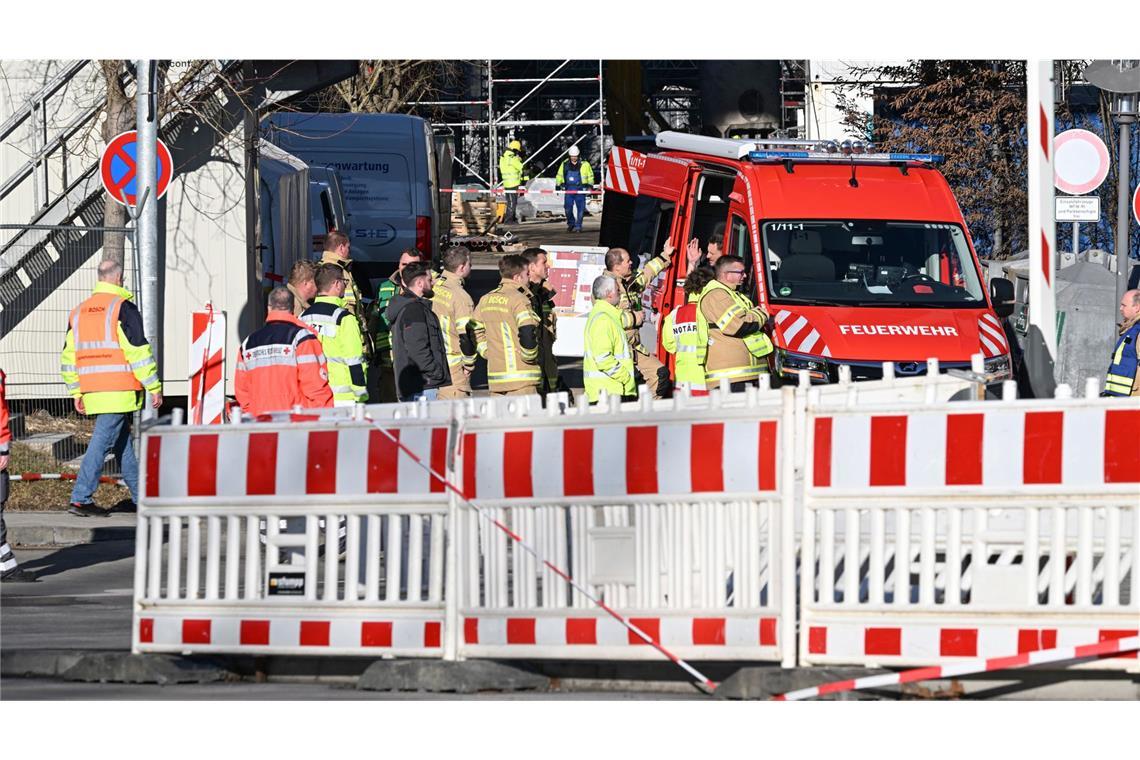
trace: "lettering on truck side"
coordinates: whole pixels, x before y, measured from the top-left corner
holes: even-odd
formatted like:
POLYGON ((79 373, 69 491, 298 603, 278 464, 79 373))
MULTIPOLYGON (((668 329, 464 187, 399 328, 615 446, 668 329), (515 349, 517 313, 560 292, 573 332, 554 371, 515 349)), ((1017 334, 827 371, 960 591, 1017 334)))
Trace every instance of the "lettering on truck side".
POLYGON ((958 336, 959 334, 955 326, 904 325, 864 325, 854 324, 852 325, 839 325, 842 334, 863 335, 911 335, 934 336, 958 336))

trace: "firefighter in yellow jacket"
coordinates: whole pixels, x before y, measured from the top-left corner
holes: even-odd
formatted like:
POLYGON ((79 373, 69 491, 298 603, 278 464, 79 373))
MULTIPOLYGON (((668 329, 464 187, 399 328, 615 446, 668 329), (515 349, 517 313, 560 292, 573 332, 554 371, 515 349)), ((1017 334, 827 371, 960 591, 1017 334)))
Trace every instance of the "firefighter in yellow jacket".
POLYGON ((722 379, 727 379, 733 392, 741 390, 747 385, 757 383, 760 374, 768 372, 765 356, 774 350, 771 341, 762 329, 768 317, 763 310, 755 306, 738 290, 745 275, 744 262, 736 256, 725 255, 718 259, 715 268, 716 278, 703 289, 698 302, 698 319, 708 335, 705 371, 707 385, 711 389, 716 387, 722 379))
POLYGON ((583 377, 585 395, 590 403, 597 403, 603 391, 610 395, 629 399, 636 398, 633 354, 622 325, 621 314, 617 307, 620 302, 620 286, 616 279, 606 274, 596 277, 592 285, 593 304, 584 329, 583 377))
POLYGON ((95 428, 72 492, 69 511, 80 516, 107 516, 92 501, 108 450, 120 457, 123 477, 134 501, 138 499, 138 463, 131 441, 130 426, 133 413, 142 407, 144 396, 149 393, 152 407, 158 409, 162 403, 162 388, 155 359, 145 336, 141 315, 133 300, 133 295, 123 287, 123 267, 118 262, 110 260, 99 263, 98 280, 91 296, 71 312, 61 358, 61 374, 78 413, 95 417, 95 428))
POLYGON ((454 245, 443 254, 443 271, 435 282, 432 309, 440 322, 445 352, 451 379, 450 384, 439 388, 438 399, 461 399, 471 396, 470 376, 475 366, 477 355, 473 320, 474 310, 473 300, 464 287, 464 281, 470 274, 472 268, 469 248, 454 245))
POLYGON ((350 406, 368 401, 367 382, 367 362, 364 356, 364 345, 358 322, 346 308, 344 296, 347 289, 346 275, 339 266, 323 264, 316 274, 317 296, 312 304, 299 318, 318 335, 328 366, 328 381, 333 394, 334 406, 350 406))
POLYGON ((499 285, 480 300, 474 313, 477 351, 487 360, 488 385, 492 393, 500 395, 522 395, 537 394, 543 371, 539 365, 539 339, 540 323, 526 289, 528 268, 525 259, 517 255, 506 255, 498 262, 502 279, 499 285))
POLYGON ((560 386, 557 362, 553 352, 553 347, 557 334, 557 316, 554 303, 555 293, 547 284, 549 270, 547 253, 542 248, 534 247, 525 250, 520 254, 528 263, 528 292, 532 301, 532 308, 540 320, 541 328, 540 333, 539 362, 543 375, 539 390, 542 395, 557 392, 560 386))
POLYGON ((645 290, 658 275, 669 267, 674 248, 672 244, 667 241, 661 254, 648 260, 640 271, 634 273, 632 259, 628 251, 622 248, 612 248, 606 253, 605 262, 607 272, 618 280, 620 297, 618 306, 629 344, 634 353, 635 364, 651 393, 655 398, 663 398, 669 394, 670 384, 667 368, 642 344, 639 334, 644 318, 642 299, 645 290))

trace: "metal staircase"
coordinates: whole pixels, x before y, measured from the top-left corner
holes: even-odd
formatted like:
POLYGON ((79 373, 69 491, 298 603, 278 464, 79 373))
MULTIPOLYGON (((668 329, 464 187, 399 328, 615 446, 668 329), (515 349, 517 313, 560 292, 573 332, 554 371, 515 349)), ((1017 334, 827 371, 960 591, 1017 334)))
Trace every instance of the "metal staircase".
MULTIPOLYGON (((91 235, 96 237, 95 248, 101 247, 103 215, 103 194, 97 159, 72 176, 68 171, 67 146, 104 111, 106 96, 96 98, 90 107, 81 110, 51 135, 46 126, 49 99, 66 96, 65 84, 84 74, 94 61, 78 61, 67 64, 56 77, 28 99, 28 104, 0 126, 0 143, 10 139, 17 129, 31 119, 40 128, 28 161, 0 183, 0 201, 31 182, 34 188, 35 212, 29 220, 18 220, 25 225, 0 243, 0 318, 5 332, 11 330, 87 259, 92 249, 91 235), (53 194, 47 180, 48 172, 40 169, 58 153, 63 157, 62 187, 53 194), (82 261, 76 252, 86 252, 82 261)), ((225 77, 241 64, 237 61, 202 61, 189 68, 164 95, 159 134, 169 144, 177 140, 181 128, 189 121, 187 105, 207 106, 225 82, 225 77)), ((126 69, 121 75, 128 87, 133 78, 126 69)))
POLYGON ((806 135, 807 117, 806 110, 807 60, 781 60, 780 96, 781 100, 781 135, 787 139, 804 139, 806 135))

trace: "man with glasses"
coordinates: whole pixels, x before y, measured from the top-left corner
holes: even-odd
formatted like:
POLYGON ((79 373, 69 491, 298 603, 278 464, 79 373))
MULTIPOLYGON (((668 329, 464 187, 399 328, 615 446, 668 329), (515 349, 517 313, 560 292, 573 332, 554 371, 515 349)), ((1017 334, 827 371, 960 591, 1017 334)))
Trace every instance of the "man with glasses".
POLYGON ((755 385, 761 373, 768 372, 764 357, 774 350, 771 341, 761 330, 769 316, 761 309, 755 306, 738 290, 747 272, 741 258, 723 254, 715 264, 716 278, 705 287, 699 298, 697 312, 699 326, 708 336, 705 371, 707 385, 711 389, 717 387, 722 379, 727 379, 733 392, 739 391, 748 385, 755 385))
POLYGON ((355 316, 344 307, 344 297, 348 283, 345 271, 336 264, 323 264, 317 272, 316 279, 318 294, 312 306, 301 315, 300 320, 316 330, 328 364, 329 384, 332 390, 335 406, 350 406, 368 401, 363 339, 355 316))

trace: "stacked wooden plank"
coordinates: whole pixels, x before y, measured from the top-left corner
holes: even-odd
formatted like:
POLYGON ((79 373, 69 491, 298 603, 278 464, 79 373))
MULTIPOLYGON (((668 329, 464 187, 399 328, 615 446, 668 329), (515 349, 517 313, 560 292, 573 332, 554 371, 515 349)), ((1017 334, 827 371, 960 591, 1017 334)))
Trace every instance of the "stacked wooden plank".
POLYGON ((451 234, 458 236, 480 235, 492 230, 497 222, 496 202, 490 198, 478 200, 464 200, 460 193, 453 193, 452 198, 451 223, 451 234))

